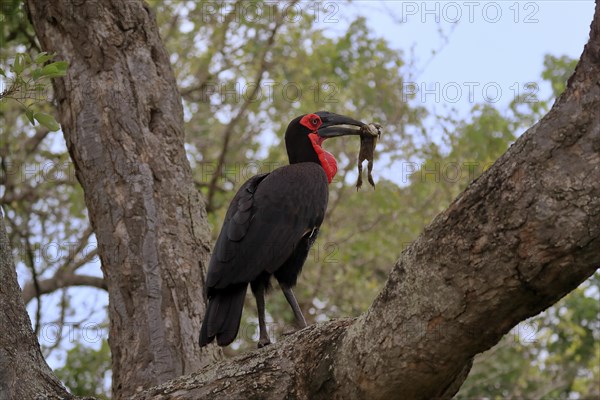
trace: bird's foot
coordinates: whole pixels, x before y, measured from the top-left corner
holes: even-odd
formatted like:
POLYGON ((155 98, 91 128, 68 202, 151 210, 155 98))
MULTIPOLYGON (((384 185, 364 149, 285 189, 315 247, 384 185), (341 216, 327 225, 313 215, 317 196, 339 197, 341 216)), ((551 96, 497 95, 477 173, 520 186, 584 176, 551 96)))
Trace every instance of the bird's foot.
POLYGON ((271 344, 271 342, 269 338, 260 338, 257 345, 258 348, 262 348, 266 346, 271 344))

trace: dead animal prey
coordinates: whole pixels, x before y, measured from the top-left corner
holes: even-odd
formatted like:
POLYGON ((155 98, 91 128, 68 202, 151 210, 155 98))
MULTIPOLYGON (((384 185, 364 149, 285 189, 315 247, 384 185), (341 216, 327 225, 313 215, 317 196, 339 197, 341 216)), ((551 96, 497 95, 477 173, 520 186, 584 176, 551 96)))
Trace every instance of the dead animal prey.
POLYGON ((361 127, 360 144, 360 150, 358 158, 358 179, 356 185, 358 191, 362 185, 362 164, 366 159, 368 162, 368 181, 373 188, 375 188, 375 184, 373 180, 372 173, 374 154, 376 143, 381 134, 381 125, 377 123, 372 123, 361 127))

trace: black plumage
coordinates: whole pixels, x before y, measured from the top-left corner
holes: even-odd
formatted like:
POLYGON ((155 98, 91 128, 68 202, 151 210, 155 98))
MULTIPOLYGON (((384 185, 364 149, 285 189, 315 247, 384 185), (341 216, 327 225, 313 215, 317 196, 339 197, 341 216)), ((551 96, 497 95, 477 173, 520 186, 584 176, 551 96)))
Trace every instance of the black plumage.
POLYGON ((268 289, 271 275, 277 279, 294 313, 299 329, 307 325, 292 291, 309 251, 317 236, 326 211, 328 199, 328 183, 335 173, 336 167, 334 158, 320 147, 324 138, 358 133, 357 129, 339 126, 340 124, 358 126, 365 124, 350 118, 327 112, 319 112, 298 117, 290 123, 286 132, 286 144, 290 165, 278 168, 270 173, 254 176, 242 185, 232 201, 227 212, 210 261, 206 282, 206 289, 209 302, 200 333, 200 345, 204 346, 215 339, 220 346, 228 345, 236 338, 239 328, 245 295, 249 283, 257 302, 260 332, 259 347, 270 343, 264 319, 264 294, 268 289))

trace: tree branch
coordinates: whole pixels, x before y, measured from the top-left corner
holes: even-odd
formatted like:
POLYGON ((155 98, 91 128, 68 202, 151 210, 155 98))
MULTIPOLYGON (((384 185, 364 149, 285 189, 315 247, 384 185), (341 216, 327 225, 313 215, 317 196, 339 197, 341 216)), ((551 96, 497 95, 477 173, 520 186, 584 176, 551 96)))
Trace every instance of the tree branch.
POLYGON ((36 129, 36 133, 30 138, 25 142, 24 147, 27 155, 31 155, 35 152, 42 141, 47 137, 50 132, 47 128, 40 128, 36 129))
POLYGON ((139 394, 135 399, 252 398, 276 399, 291 396, 296 398, 413 399, 451 398, 468 374, 473 356, 491 347, 517 323, 549 307, 595 272, 600 264, 600 87, 600 5, 597 1, 590 39, 566 91, 542 120, 522 135, 500 159, 457 198, 446 211, 437 216, 416 241, 404 251, 392 270, 384 288, 367 313, 356 319, 346 319, 310 326, 274 345, 206 367, 194 374, 177 379, 139 394))
MULTIPOLYGON (((92 276, 69 273, 65 274, 58 274, 58 275, 48 279, 38 281, 39 291, 39 295, 51 293, 59 289, 75 286, 88 286, 100 289, 107 290, 106 283, 103 278, 92 276)), ((36 288, 32 282, 28 282, 25 286, 22 293, 23 299, 26 304, 33 299, 36 298, 36 288)))

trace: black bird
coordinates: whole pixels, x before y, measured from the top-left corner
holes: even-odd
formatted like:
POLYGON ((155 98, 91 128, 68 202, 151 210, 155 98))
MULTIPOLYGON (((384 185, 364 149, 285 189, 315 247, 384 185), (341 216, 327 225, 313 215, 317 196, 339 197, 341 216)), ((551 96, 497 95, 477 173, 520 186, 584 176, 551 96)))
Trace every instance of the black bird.
POLYGON ((258 348, 270 344, 265 322, 265 293, 270 287, 270 277, 274 275, 293 311, 298 328, 306 327, 306 322, 292 290, 322 223, 328 203, 328 187, 337 171, 336 159, 320 146, 326 138, 348 135, 358 135, 364 123, 342 115, 322 111, 300 116, 291 121, 285 133, 285 143, 290 164, 276 169, 269 173, 256 175, 243 184, 230 204, 210 261, 206 282, 208 305, 200 333, 200 346, 205 346, 216 338, 218 345, 225 346, 231 343, 238 333, 246 291, 249 283, 256 300, 258 312, 260 336, 258 348))

